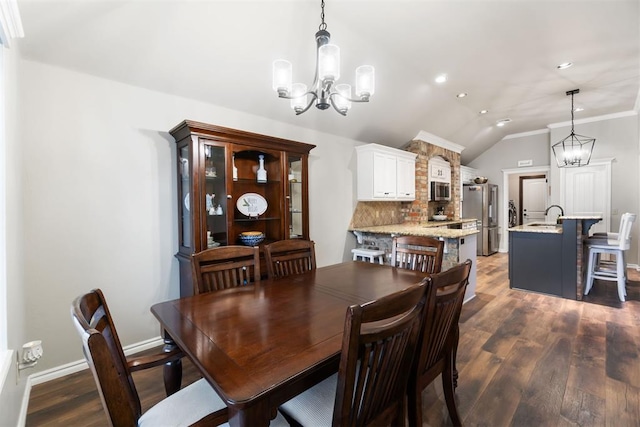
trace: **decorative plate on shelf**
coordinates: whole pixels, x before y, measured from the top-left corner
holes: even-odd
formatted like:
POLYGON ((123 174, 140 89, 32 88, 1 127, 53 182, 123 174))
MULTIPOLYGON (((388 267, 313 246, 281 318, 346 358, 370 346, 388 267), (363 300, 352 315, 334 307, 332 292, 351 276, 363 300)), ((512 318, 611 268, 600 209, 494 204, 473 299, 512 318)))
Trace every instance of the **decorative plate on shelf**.
POLYGON ((265 198, 259 194, 255 193, 244 193, 237 201, 236 206, 240 213, 247 216, 252 217, 256 217, 266 212, 268 204, 265 198))

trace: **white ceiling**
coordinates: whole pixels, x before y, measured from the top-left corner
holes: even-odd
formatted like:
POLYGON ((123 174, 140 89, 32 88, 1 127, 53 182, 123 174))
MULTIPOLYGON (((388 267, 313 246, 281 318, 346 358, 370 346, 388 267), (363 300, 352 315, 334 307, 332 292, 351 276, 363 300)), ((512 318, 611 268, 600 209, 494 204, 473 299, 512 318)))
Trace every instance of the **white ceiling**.
POLYGON ((271 88, 271 66, 273 59, 286 58, 293 63, 294 80, 311 84, 315 59, 315 33, 320 22, 320 1, 298 0, 294 1, 78 0, 18 0, 26 37, 17 43, 24 57, 163 92, 179 95, 354 139, 401 147, 423 130, 466 147, 462 154, 463 163, 471 160, 506 135, 545 129, 548 124, 570 121, 570 100, 565 91, 580 88, 574 103, 585 110, 576 114, 576 120, 634 110, 640 89, 640 1, 476 0, 404 1, 326 0, 325 19, 333 42, 341 47, 342 81, 354 83, 355 67, 365 63, 376 67, 376 92, 369 104, 355 104, 345 118, 333 111, 312 109, 296 117, 286 100, 279 99, 271 88), (441 86, 433 82, 436 74, 447 73, 450 80, 441 86), (495 121, 508 116, 513 121, 502 129, 495 126, 495 121), (555 65, 569 61, 575 66, 560 72, 555 65), (466 99, 455 98, 458 92, 468 92, 466 99), (483 108, 490 111, 485 115, 478 114, 483 108))

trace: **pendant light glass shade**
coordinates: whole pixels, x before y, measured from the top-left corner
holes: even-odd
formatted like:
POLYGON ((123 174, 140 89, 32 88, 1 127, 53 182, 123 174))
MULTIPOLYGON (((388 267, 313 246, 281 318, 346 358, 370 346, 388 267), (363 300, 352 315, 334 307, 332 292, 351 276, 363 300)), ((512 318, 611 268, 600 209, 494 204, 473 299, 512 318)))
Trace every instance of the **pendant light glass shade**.
POLYGON ((307 86, 302 83, 296 83, 292 85, 291 93, 291 97, 290 101, 291 107, 295 112, 302 111, 306 107, 307 103, 307 98, 306 94, 307 90, 307 86))
POLYGON ((336 109, 337 109, 341 112, 347 112, 351 107, 351 101, 348 100, 351 98, 351 85, 347 84, 339 84, 335 87, 337 95, 333 97, 336 109))
POLYGON ((337 45, 329 44, 321 46, 318 50, 318 71, 320 80, 330 82, 336 82, 340 77, 340 50, 337 45))
POLYGON ((279 93, 287 93, 291 92, 292 76, 292 65, 290 61, 284 60, 277 60, 273 62, 273 90, 279 93))
POLYGON ((368 65, 364 65, 356 68, 356 96, 369 99, 368 98, 374 94, 375 90, 375 70, 373 66, 368 65))
POLYGON ((588 137, 574 133, 574 110, 573 95, 579 93, 579 89, 574 90, 567 91, 566 96, 571 95, 571 131, 570 135, 553 145, 552 148, 558 167, 576 167, 585 166, 589 164, 593 151, 595 143, 595 138, 588 137))

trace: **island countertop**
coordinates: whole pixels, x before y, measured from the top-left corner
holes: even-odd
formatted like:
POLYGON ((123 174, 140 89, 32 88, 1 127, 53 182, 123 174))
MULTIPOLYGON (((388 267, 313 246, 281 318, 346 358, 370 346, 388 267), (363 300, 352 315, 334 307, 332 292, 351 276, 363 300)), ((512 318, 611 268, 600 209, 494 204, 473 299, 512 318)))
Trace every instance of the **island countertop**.
POLYGON ((457 229, 445 228, 451 225, 459 224, 467 222, 476 222, 476 219, 461 219, 463 220, 443 221, 431 221, 424 223, 408 223, 374 226, 358 227, 350 228, 349 231, 380 234, 401 235, 407 235, 448 238, 459 238, 477 234, 479 232, 476 228, 464 229, 457 229))
POLYGON ((596 222, 602 220, 602 215, 570 215, 566 216, 560 216, 559 218, 560 224, 552 223, 536 222, 528 224, 515 226, 508 229, 508 231, 513 232, 543 233, 558 234, 562 234, 563 232, 562 221, 567 220, 587 220, 596 222))

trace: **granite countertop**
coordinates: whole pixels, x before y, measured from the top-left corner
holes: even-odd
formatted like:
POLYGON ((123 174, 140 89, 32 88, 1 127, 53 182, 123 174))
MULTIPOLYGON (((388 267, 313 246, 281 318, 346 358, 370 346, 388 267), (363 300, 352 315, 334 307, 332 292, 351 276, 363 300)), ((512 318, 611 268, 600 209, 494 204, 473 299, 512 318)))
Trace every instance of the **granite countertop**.
POLYGON ((560 216, 559 218, 562 220, 566 219, 571 220, 600 220, 604 219, 602 215, 592 214, 594 215, 576 215, 560 216))
POLYGON ((513 232, 522 232, 537 233, 558 234, 562 234, 563 230, 561 225, 550 223, 533 223, 525 225, 521 225, 509 228, 508 231, 513 232))
POLYGON ((476 229, 450 229, 445 227, 452 224, 459 224, 463 222, 475 222, 475 219, 470 219, 466 220, 444 221, 431 221, 424 223, 409 223, 386 225, 379 226, 357 227, 349 229, 349 231, 356 231, 366 233, 382 234, 401 235, 409 235, 433 237, 452 238, 458 238, 476 234, 480 231, 476 229))
MULTIPOLYGON (((541 233, 562 234, 563 230, 561 224, 538 222, 517 226, 509 228, 508 231, 520 232, 541 233)), ((602 215, 576 215, 560 216, 559 219, 561 220, 602 220, 602 215)))

